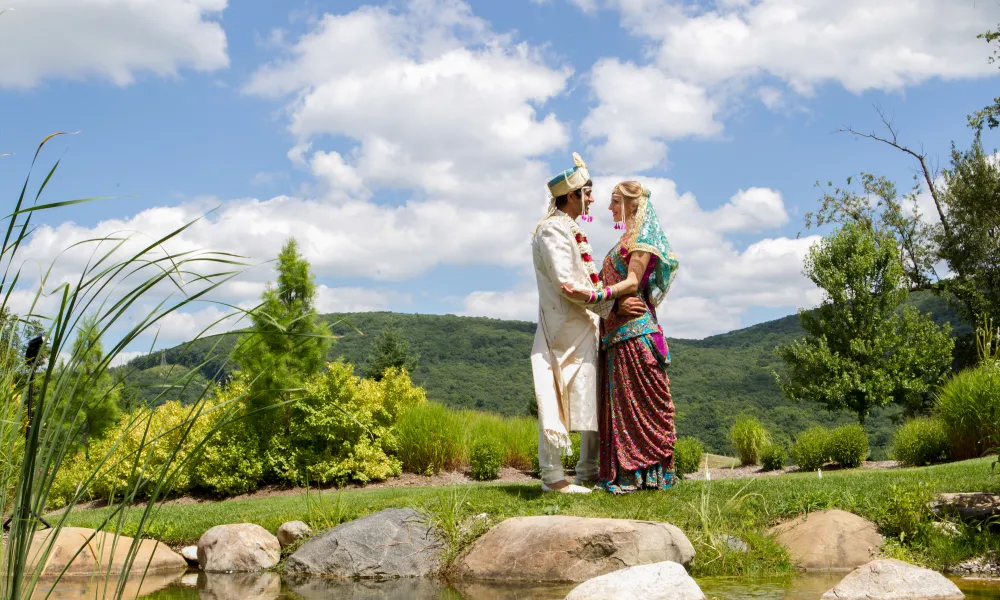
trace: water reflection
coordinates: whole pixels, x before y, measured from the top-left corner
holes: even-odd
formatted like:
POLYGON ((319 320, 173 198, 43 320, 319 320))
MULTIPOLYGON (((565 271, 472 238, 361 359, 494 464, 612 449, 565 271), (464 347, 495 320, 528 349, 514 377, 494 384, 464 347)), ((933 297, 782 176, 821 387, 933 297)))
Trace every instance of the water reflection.
MULTIPOLYGON (((43 579, 39 582, 31 596, 31 600, 41 600, 47 598, 51 600, 101 600, 114 597, 119 580, 117 576, 111 577, 97 575, 93 576, 79 576, 65 577, 57 582, 43 579)), ((132 598, 147 596, 160 590, 164 590, 181 579, 185 573, 184 569, 171 571, 150 573, 144 577, 134 576, 125 581, 122 598, 132 598)))
MULTIPOLYGON (((353 600, 555 600, 563 598, 575 585, 541 586, 511 585, 483 583, 460 583, 450 584, 434 579, 406 579, 386 581, 348 581, 319 578, 299 578, 283 580, 277 573, 233 574, 189 572, 151 574, 140 584, 137 578, 127 583, 124 598, 142 597, 146 600, 316 600, 334 598, 353 600)), ((706 596, 720 600, 817 600, 843 578, 843 574, 812 574, 781 579, 709 578, 697 580, 706 596)), ((96 579, 66 579, 58 584, 50 597, 54 600, 100 600, 113 597, 115 579, 110 586, 96 579)), ((966 600, 1000 600, 1000 585, 955 580, 966 594, 966 600)), ((39 586, 31 600, 41 600, 49 590, 50 584, 39 586)))

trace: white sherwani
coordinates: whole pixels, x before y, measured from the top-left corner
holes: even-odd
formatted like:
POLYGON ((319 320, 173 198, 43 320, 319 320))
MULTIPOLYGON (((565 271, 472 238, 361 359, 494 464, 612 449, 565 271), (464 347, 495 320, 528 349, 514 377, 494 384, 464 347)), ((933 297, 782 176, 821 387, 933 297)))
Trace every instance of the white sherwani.
POLYGON ((532 241, 533 257, 538 289, 539 303, 538 326, 532 350, 531 361, 540 428, 544 437, 552 444, 562 449, 570 448, 569 431, 597 431, 597 361, 599 345, 599 315, 607 315, 612 305, 611 301, 591 306, 575 302, 562 294, 560 287, 564 283, 583 290, 594 289, 573 232, 571 219, 562 211, 556 211, 553 215, 542 221, 537 228, 532 241))

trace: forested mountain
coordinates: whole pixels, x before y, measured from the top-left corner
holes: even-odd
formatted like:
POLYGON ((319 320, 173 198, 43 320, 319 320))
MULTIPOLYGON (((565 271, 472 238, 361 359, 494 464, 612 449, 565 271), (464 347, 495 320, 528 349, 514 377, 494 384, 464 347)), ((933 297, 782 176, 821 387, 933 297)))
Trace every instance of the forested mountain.
MULTIPOLYGON (((412 379, 427 390, 429 398, 451 406, 493 411, 508 415, 523 414, 533 398, 529 357, 536 325, 528 322, 443 315, 422 315, 376 312, 326 316, 338 338, 330 352, 330 360, 339 358, 356 365, 359 372, 378 333, 392 324, 420 358, 412 379)), ((831 414, 814 405, 793 403, 781 396, 771 372, 782 367, 772 350, 803 335, 796 314, 784 318, 700 340, 669 339, 673 363, 669 370, 677 412, 679 434, 698 437, 711 449, 719 452, 727 450, 726 431, 743 410, 755 414, 780 435, 792 436, 811 425, 850 422, 855 418, 849 413, 831 414)), ((196 367, 207 379, 223 380, 233 368, 226 360, 238 336, 232 334, 204 339, 135 359, 126 368, 131 371, 128 380, 150 379, 145 370, 166 364, 196 367)), ((932 313, 937 321, 957 323, 957 318, 942 299, 926 294, 915 294, 909 302, 924 311, 932 313)), ((898 409, 889 409, 869 421, 874 446, 886 446, 898 409)), ((968 327, 958 323, 959 332, 968 332, 968 327)))

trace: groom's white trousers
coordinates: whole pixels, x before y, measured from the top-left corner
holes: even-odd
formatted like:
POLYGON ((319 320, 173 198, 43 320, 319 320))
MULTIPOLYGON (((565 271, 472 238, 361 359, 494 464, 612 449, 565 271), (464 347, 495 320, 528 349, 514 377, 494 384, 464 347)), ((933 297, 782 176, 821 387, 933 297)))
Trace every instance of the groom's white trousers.
MULTIPOLYGON (((580 431, 580 457, 576 467, 576 479, 581 481, 588 482, 596 481, 598 473, 599 438, 597 431, 580 431)), ((539 436, 538 451, 540 474, 543 483, 550 484, 563 480, 565 476, 562 464, 560 449, 549 441, 541 430, 539 436)))

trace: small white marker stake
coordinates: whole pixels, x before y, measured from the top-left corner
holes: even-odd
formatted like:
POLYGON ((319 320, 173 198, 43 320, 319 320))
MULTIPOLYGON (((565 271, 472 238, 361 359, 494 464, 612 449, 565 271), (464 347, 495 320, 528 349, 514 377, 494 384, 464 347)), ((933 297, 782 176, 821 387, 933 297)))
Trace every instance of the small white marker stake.
POLYGON ((711 481, 711 475, 710 471, 706 471, 706 481, 711 481))
POLYGON ((817 469, 818 478, 821 479, 822 479, 822 473, 821 469, 817 469))

